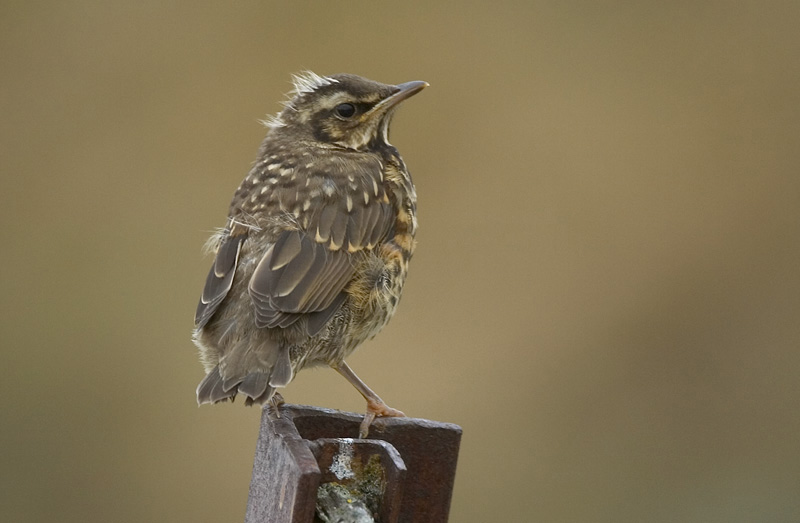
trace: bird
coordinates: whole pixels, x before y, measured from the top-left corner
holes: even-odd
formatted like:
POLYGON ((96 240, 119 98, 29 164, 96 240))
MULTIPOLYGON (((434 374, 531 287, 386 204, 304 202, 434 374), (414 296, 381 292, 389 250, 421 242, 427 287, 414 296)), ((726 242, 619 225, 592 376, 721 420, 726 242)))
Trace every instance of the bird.
POLYGON ((225 226, 213 233, 206 246, 215 255, 196 310, 193 337, 206 373, 196 390, 198 405, 232 400, 240 393, 247 404, 278 408, 284 401, 280 393, 303 368, 327 366, 336 370, 358 390, 368 404, 358 435, 365 438, 375 417, 402 417, 406 414, 387 405, 344 361, 363 342, 375 336, 394 315, 406 280, 409 262, 416 248, 416 188, 401 156, 388 139, 389 127, 398 105, 430 84, 414 80, 392 86, 347 73, 323 76, 307 71, 293 76, 293 88, 281 112, 263 122, 268 128, 255 163, 232 197, 225 226))

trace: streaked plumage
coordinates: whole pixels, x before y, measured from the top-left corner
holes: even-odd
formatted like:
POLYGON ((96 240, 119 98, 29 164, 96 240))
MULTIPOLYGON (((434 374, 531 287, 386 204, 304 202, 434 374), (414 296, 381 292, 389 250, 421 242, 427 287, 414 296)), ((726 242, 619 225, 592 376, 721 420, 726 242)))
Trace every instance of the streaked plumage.
POLYGON ((244 394, 246 404, 271 402, 277 389, 286 386, 298 371, 307 366, 328 365, 342 373, 367 398, 368 410, 362 436, 374 415, 403 415, 387 406, 352 373, 343 360, 365 340, 375 335, 393 315, 406 278, 408 262, 414 250, 416 195, 410 175, 396 149, 387 142, 388 126, 398 103, 428 85, 419 81, 393 86, 346 74, 323 77, 309 73, 295 77, 295 91, 283 111, 268 122, 270 130, 260 148, 258 161, 233 196, 226 227, 212 239, 216 255, 196 311, 194 339, 208 374, 197 388, 198 403, 219 402, 244 394))

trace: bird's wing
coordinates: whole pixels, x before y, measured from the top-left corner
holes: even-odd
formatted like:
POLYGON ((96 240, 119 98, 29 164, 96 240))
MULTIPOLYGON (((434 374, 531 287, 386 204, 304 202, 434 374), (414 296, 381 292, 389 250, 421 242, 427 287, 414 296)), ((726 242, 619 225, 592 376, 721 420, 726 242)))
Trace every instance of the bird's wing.
POLYGON ((242 244, 247 237, 247 229, 243 227, 232 226, 230 226, 221 232, 215 259, 209 272, 195 315, 195 324, 197 328, 203 327, 211 318, 231 288, 242 244))
MULTIPOLYGON (((305 197, 309 204, 304 206, 309 210, 294 221, 300 226, 283 230, 265 253, 254 271, 249 284, 249 292, 255 308, 256 322, 259 327, 287 327, 305 316, 307 332, 311 335, 316 334, 334 314, 346 297, 343 291, 352 278, 359 258, 372 249, 387 236, 393 224, 392 208, 382 186, 371 182, 346 184, 346 180, 333 191, 306 191, 305 197)), ((333 183, 329 179, 320 183, 333 183)))

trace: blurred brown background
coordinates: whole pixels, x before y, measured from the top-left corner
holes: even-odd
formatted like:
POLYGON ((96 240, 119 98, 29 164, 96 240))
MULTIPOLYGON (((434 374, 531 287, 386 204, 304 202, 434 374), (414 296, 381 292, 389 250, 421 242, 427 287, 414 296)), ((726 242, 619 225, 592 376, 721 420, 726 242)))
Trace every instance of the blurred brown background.
MULTIPOLYGON (((800 164, 800 2, 413 3, 275 2, 196 3, 142 2, 3 2, 0 7, 2 316, 0 519, 11 522, 235 522, 243 519, 260 412, 237 404, 196 408, 194 390, 203 373, 190 338, 193 313, 210 261, 200 250, 210 230, 223 224, 229 198, 249 168, 265 131, 256 120, 279 110, 292 71, 353 72, 388 83, 426 79, 432 87, 406 104, 395 119, 392 137, 416 178, 420 209, 419 246, 399 313, 387 329, 349 362, 389 403, 411 415, 459 423, 464 435, 451 519, 455 522, 800 522, 800 164)), ((307 371, 286 390, 286 400, 362 412, 363 400, 333 371, 307 371)))

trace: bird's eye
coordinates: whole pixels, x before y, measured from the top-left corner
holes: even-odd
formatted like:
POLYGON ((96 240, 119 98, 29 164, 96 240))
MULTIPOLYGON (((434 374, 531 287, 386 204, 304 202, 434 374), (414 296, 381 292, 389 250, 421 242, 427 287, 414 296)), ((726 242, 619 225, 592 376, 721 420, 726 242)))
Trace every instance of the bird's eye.
POLYGON ((348 118, 352 117, 355 113, 356 109, 354 105, 350 103, 342 103, 336 106, 335 111, 336 115, 342 118, 348 118))

